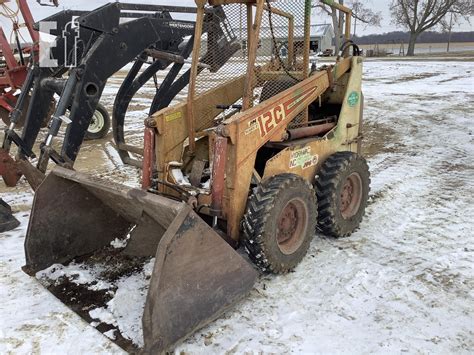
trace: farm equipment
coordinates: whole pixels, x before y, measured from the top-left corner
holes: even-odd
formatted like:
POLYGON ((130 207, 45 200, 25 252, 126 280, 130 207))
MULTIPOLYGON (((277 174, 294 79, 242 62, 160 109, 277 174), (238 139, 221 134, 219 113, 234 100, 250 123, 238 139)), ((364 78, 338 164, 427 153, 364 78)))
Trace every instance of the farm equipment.
MULTIPOLYGON (((257 1, 196 0, 196 21, 187 99, 175 105, 160 109, 145 120, 142 189, 134 189, 59 167, 53 170, 36 191, 25 243, 26 263, 24 271, 32 275, 57 263, 66 264, 71 261, 108 265, 119 260, 154 260, 142 321, 145 353, 160 354, 217 317, 252 289, 258 273, 236 247, 241 247, 259 270, 272 273, 286 273, 296 267, 306 254, 317 227, 322 233, 336 237, 346 237, 358 228, 363 217, 368 197, 370 178, 367 164, 361 155, 363 94, 361 90, 362 62, 357 46, 349 41, 351 10, 329 0, 325 2, 346 14, 346 43, 336 64, 309 70, 311 1, 257 1), (281 59, 278 42, 282 37, 287 39, 288 56, 281 59), (225 33, 217 41, 214 37, 216 25, 225 33), (125 245, 111 251, 110 244, 122 240, 125 245), (223 47, 236 49, 224 56, 223 47)), ((86 319, 92 321, 83 309, 91 309, 91 288, 87 297, 74 296, 74 301, 67 300, 67 284, 56 284, 51 288, 59 298, 68 302, 86 319)), ((137 269, 134 261, 132 268, 121 275, 129 275, 137 269)))
POLYGON ((27 76, 27 71, 28 57, 32 54, 33 50, 32 46, 23 47, 21 44, 19 34, 18 13, 20 12, 24 20, 32 41, 36 44, 39 40, 39 36, 38 32, 34 30, 32 16, 28 6, 25 0, 18 1, 18 11, 11 10, 6 4, 10 0, 2 0, 0 3, 2 10, 2 16, 9 16, 13 24, 13 33, 15 36, 16 48, 19 60, 15 57, 15 53, 12 49, 3 29, 0 26, 0 55, 1 59, 0 63, 0 117, 4 123, 9 124, 9 114, 12 112, 18 97, 17 90, 20 89, 27 76))
MULTIPOLYGON (((0 165, 0 170, 7 185, 14 186, 23 173, 34 190, 43 179, 50 160, 63 167, 72 168, 88 129, 94 128, 97 122, 106 117, 106 112, 97 104, 108 79, 129 62, 136 61, 117 96, 121 99, 115 106, 114 133, 118 147, 125 162, 135 162, 126 160, 127 150, 140 150, 125 144, 123 126, 126 109, 134 94, 157 72, 173 65, 157 93, 153 107, 164 108, 182 88, 188 84, 189 74, 177 77, 192 48, 193 40, 184 40, 194 35, 194 22, 173 19, 169 13, 195 13, 196 9, 181 7, 112 3, 90 12, 63 11, 42 21, 46 23, 54 22, 58 26, 50 33, 57 36, 56 45, 51 51, 58 63, 67 63, 71 54, 75 56, 77 63, 71 68, 63 65, 56 68, 43 67, 37 61, 29 72, 12 116, 12 124, 6 132, 1 154, 3 161, 0 165), (47 137, 41 145, 41 152, 35 168, 28 160, 36 157, 33 148, 42 125, 51 115, 51 103, 55 94, 60 93, 60 99, 52 114, 47 137), (63 123, 68 124, 60 153, 54 150, 53 143, 63 123), (26 110, 26 122, 20 137, 13 129, 26 110), (16 163, 9 155, 11 142, 20 148, 16 163), (148 68, 138 75, 141 68, 151 57, 154 61, 148 68), (70 72, 67 79, 61 78, 66 71, 70 72), (74 20, 75 26, 70 26, 73 16, 79 16, 74 20), (64 116, 67 110, 71 111, 69 117, 64 116), (118 51, 112 56, 111 51, 118 51)), ((221 39, 217 30, 223 31, 217 26, 213 40, 221 39)), ((227 52, 232 48, 224 47, 220 51, 227 52)))
POLYGON ((19 226, 20 222, 13 216, 11 208, 4 200, 0 198, 0 233, 1 233, 14 229, 19 226))
MULTIPOLYGON (((17 119, 15 127, 22 128, 26 120, 27 109, 30 99, 29 94, 21 107, 16 106, 19 97, 18 90, 23 89, 23 85, 27 77, 29 63, 33 59, 32 56, 38 56, 39 44, 40 36, 34 25, 34 21, 30 10, 26 0, 16 0, 19 9, 16 12, 5 4, 11 0, 5 0, 0 2, 5 13, 2 14, 9 17, 13 25, 13 35, 15 33, 16 53, 20 59, 17 59, 2 28, 0 28, 0 41, 2 62, 2 68, 0 68, 0 119, 9 127, 11 123, 10 116, 14 110, 21 110, 22 114, 17 119), (32 44, 21 45, 19 32, 20 26, 18 16, 19 12, 22 15, 25 27, 28 29, 32 44)), ((102 138, 107 134, 110 127, 110 120, 109 115, 104 106, 99 105, 93 117, 92 123, 88 129, 86 135, 86 139, 98 139, 102 138)), ((43 6, 58 6, 57 1, 50 1, 54 4, 40 3, 43 6)), ((52 101, 51 108, 54 109, 54 101, 52 101)), ((62 91, 58 91, 57 94, 60 95, 62 91)), ((46 125, 47 121, 42 123, 46 125)), ((56 72, 56 76, 60 74, 56 72)))

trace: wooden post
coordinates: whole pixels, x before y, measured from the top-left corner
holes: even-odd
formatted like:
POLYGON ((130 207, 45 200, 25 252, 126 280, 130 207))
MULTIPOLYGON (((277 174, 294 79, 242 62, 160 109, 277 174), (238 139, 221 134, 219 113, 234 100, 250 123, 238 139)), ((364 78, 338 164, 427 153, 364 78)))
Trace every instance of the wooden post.
MULTIPOLYGON (((304 28, 304 43, 303 64, 303 78, 305 79, 309 77, 309 61, 311 33, 311 0, 305 0, 305 8, 304 13, 305 11, 304 28)), ((309 110, 307 106, 304 112, 303 123, 309 122, 309 110)))
POLYGON ((351 23, 352 11, 346 13, 346 17, 345 32, 345 36, 346 40, 350 40, 351 36, 351 23))
POLYGON ((264 0, 257 0, 257 5, 254 24, 251 27, 252 31, 249 49, 248 59, 248 63, 246 79, 245 88, 243 99, 243 109, 244 111, 250 108, 253 104, 253 88, 255 73, 255 69, 256 57, 258 48, 260 29, 261 25, 264 6, 264 0))
POLYGON ((252 36, 252 32, 253 18, 252 20, 253 14, 253 8, 252 4, 247 4, 247 43, 246 50, 247 56, 248 56, 250 45, 251 47, 252 36))
POLYGON ((288 64, 290 70, 293 66, 295 58, 294 39, 294 17, 290 17, 289 20, 288 44, 288 64))
MULTIPOLYGON (((349 41, 351 37, 351 23, 352 11, 350 11, 346 13, 345 30, 345 35, 346 41, 349 41)), ((344 57, 347 57, 349 54, 349 48, 346 48, 343 54, 344 57)))
POLYGON ((189 89, 187 99, 187 118, 189 141, 189 153, 194 155, 195 147, 195 130, 194 123, 195 121, 193 104, 195 97, 196 81, 200 56, 200 49, 204 15, 204 7, 205 1, 200 1, 196 0, 197 12, 194 42, 192 57, 192 64, 190 78, 189 89))

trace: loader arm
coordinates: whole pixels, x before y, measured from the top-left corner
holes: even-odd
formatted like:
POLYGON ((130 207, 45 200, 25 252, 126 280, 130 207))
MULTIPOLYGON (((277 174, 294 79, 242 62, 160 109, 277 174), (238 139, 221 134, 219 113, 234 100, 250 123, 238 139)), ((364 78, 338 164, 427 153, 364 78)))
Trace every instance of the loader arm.
MULTIPOLYGON (((72 167, 79 151, 107 79, 126 64, 138 57, 143 58, 136 61, 142 63, 150 58, 146 51, 152 48, 155 52, 167 54, 166 58, 158 59, 135 81, 131 79, 124 83, 119 95, 121 99, 127 98, 117 105, 119 114, 114 120, 114 124, 119 150, 123 153, 124 143, 123 122, 126 109, 134 94, 158 71, 167 68, 173 61, 169 58, 180 51, 179 47, 184 37, 194 35, 194 22, 173 19, 169 12, 193 13, 196 9, 166 6, 115 3, 106 5, 92 12, 76 11, 63 11, 44 20, 57 23, 57 29, 50 33, 57 36, 56 46, 52 48, 52 54, 58 63, 66 63, 66 53, 76 53, 77 47, 72 47, 77 43, 79 66, 72 68, 61 66, 54 68, 41 68, 37 62, 31 70, 34 79, 25 84, 12 117, 12 121, 17 122, 23 111, 26 121, 20 138, 13 128, 8 129, 3 148, 7 157, 12 142, 19 146, 21 163, 11 175, 18 176, 18 167, 21 167, 25 176, 36 175, 39 182, 46 169, 49 159, 63 166, 72 167), (41 128, 50 120, 53 113, 48 136, 42 146, 41 154, 36 171, 26 158, 34 158, 33 148, 41 128), (60 153, 56 152, 51 145, 61 126, 66 110, 70 111, 70 120, 60 153), (70 23, 73 16, 77 16, 78 31, 63 31, 70 23), (60 100, 55 112, 51 112, 51 104, 54 93, 60 94, 60 100), (69 70, 69 76, 65 84, 61 76, 69 70), (117 49, 117 55, 109 55, 117 49), (121 19, 128 19, 122 24, 121 19)), ((177 70, 174 68, 161 88, 161 93, 166 92, 155 104, 166 106, 187 83, 189 79, 185 75, 176 80, 177 70)), ((16 165, 12 158, 8 156, 8 165, 2 171, 16 165)), ((15 184, 15 179, 5 175, 11 185, 15 184)), ((192 50, 188 46, 186 51, 192 50)))
MULTIPOLYGON (((71 123, 68 127, 61 154, 65 161, 74 162, 76 158, 93 114, 96 108, 108 78, 140 54, 145 49, 156 43, 161 43, 165 45, 170 42, 172 38, 182 38, 194 32, 194 23, 182 23, 178 28, 170 27, 169 23, 175 21, 169 18, 160 18, 144 17, 119 25, 121 7, 113 3, 85 16, 79 20, 83 27, 98 30, 103 30, 102 34, 80 64, 79 69, 81 73, 73 95, 74 99, 71 109, 71 123), (110 20, 110 25, 101 24, 102 28, 98 26, 98 20, 107 16, 110 20), (118 48, 118 53, 112 57, 109 52, 114 48, 118 48)), ((171 62, 168 61, 160 61, 160 69, 167 67, 171 62)), ((70 100, 71 98, 65 97, 60 100, 70 100)))

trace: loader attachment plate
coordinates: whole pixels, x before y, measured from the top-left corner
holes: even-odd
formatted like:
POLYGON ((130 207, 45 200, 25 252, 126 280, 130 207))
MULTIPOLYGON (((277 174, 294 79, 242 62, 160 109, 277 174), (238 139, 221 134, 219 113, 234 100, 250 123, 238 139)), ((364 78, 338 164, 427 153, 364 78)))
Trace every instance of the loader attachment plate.
MULTIPOLYGON (((258 275, 255 269, 236 251, 225 242, 189 205, 160 196, 109 182, 105 182, 83 174, 57 167, 44 181, 36 192, 25 242, 26 264, 24 270, 31 275, 41 276, 49 273, 41 270, 62 267, 67 268, 69 263, 75 267, 80 263, 91 266, 100 259, 106 270, 101 276, 100 284, 124 284, 127 276, 136 275, 139 266, 151 264, 152 273, 145 291, 146 297, 142 304, 143 316, 139 326, 143 331, 143 341, 138 345, 145 353, 156 354, 166 351, 178 342, 218 317, 252 289, 258 275), (118 240, 123 241, 124 245, 117 249, 111 247, 118 240)), ((54 294, 88 321, 92 322, 88 309, 120 303, 106 298, 102 304, 92 303, 91 289, 103 294, 104 290, 97 291, 98 284, 82 285, 84 292, 78 292, 77 279, 53 281, 48 287, 54 294), (76 282, 71 292, 64 289, 76 282), (81 301, 81 295, 88 295, 81 301)), ((116 342, 126 350, 132 350, 130 343, 125 344, 121 332, 116 342)), ((104 294, 111 295, 118 293, 116 285, 104 294)), ((101 331, 108 331, 110 327, 101 329, 101 331)))

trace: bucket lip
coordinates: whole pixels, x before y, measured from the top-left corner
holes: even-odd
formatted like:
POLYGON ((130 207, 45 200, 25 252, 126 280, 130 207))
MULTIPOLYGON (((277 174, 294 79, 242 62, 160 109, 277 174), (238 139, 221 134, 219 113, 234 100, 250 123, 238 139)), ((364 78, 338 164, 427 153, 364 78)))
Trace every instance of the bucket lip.
POLYGON ((56 165, 50 173, 54 175, 80 184, 89 189, 93 189, 98 188, 111 193, 118 194, 125 198, 130 199, 137 200, 143 203, 149 203, 157 207, 167 206, 166 208, 172 209, 177 213, 184 208, 187 204, 181 201, 177 201, 136 188, 127 186, 116 182, 107 180, 84 173, 68 169, 56 165))

